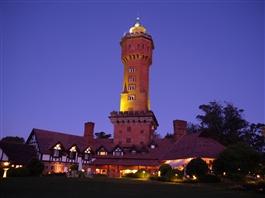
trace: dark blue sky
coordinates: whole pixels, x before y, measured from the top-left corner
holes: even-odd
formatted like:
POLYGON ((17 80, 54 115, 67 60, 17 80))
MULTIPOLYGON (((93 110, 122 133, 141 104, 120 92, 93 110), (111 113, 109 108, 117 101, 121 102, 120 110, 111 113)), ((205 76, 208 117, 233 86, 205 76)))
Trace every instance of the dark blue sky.
POLYGON ((140 3, 136 1, 109 1, 98 1, 48 1, 44 0, 38 1, 10 1, 1 0, 0 5, 1 59, 1 100, 0 107, 1 117, 0 136, 16 135, 27 138, 32 128, 40 128, 61 131, 81 135, 83 131, 83 122, 92 121, 96 123, 96 131, 103 131, 112 132, 112 126, 108 118, 109 112, 119 109, 119 98, 122 85, 123 66, 120 60, 120 50, 119 41, 124 32, 128 31, 130 26, 134 24, 136 16, 140 15, 143 24, 154 39, 155 47, 150 76, 151 108, 155 113, 160 124, 157 132, 164 134, 172 131, 172 119, 184 119, 190 122, 196 122, 196 115, 200 112, 197 106, 214 100, 231 102, 236 106, 245 109, 245 118, 251 122, 264 122, 264 1, 254 0, 227 0, 147 1, 140 3))

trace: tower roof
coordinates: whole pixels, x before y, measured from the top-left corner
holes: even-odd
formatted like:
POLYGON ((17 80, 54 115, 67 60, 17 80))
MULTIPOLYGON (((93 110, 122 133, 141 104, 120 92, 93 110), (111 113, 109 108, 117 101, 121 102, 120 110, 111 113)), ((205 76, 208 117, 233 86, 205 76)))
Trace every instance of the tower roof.
POLYGON ((138 17, 137 16, 135 24, 134 23, 134 27, 133 25, 129 30, 129 33, 146 33, 146 29, 140 22, 140 18, 138 17))

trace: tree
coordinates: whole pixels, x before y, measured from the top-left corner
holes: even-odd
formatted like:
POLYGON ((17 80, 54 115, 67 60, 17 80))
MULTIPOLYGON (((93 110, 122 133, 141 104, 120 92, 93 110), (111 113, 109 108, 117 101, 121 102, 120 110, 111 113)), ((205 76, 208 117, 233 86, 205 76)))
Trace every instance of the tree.
POLYGON ((16 137, 12 136, 7 136, 1 139, 2 142, 13 143, 24 144, 25 142, 24 138, 22 137, 14 136, 16 137))
POLYGON ((200 126, 197 124, 196 124, 189 122, 187 126, 187 133, 195 133, 200 132, 200 126))
POLYGON ((40 176, 42 174, 44 167, 43 163, 40 160, 33 158, 29 163, 27 166, 27 168, 29 171, 31 176, 40 176))
POLYGON ((200 158, 196 158, 194 159, 193 159, 187 164, 186 169, 186 173, 189 175, 194 175, 200 178, 201 177, 206 175, 207 174, 209 170, 208 166, 206 162, 200 158))
POLYGON ((200 122, 200 129, 202 132, 200 135, 204 137, 210 137, 216 140, 225 145, 230 145, 242 141, 241 137, 240 137, 248 125, 248 123, 243 117, 243 110, 236 107, 229 103, 225 103, 225 106, 219 103, 215 102, 210 102, 209 104, 199 105, 199 109, 203 111, 204 115, 198 115, 197 118, 200 122))
POLYGON ((263 135, 265 125, 260 123, 256 124, 253 124, 249 125, 246 129, 242 134, 241 137, 245 143, 246 143, 256 150, 260 152, 262 152, 265 147, 265 138, 264 133, 263 135))
POLYGON ((107 139, 111 137, 111 134, 107 134, 104 132, 98 132, 96 133, 95 134, 96 138, 99 139, 107 139))
POLYGON ((213 166, 214 173, 221 174, 225 172, 229 175, 237 174, 244 175, 248 174, 248 172, 252 172, 256 170, 259 166, 260 161, 261 163, 261 158, 260 154, 249 146, 245 144, 241 143, 240 143, 227 147, 224 151, 219 154, 218 158, 214 161, 213 166))

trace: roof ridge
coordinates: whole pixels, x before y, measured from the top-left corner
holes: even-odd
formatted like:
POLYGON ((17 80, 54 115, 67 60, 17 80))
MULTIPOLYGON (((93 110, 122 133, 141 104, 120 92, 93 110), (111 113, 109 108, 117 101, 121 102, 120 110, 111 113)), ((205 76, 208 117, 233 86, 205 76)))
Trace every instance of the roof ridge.
POLYGON ((33 128, 34 133, 35 132, 45 133, 49 132, 47 133, 56 133, 62 135, 72 136, 79 137, 83 138, 84 136, 79 135, 75 135, 67 133, 66 133, 59 131, 55 131, 43 129, 37 128, 33 128))

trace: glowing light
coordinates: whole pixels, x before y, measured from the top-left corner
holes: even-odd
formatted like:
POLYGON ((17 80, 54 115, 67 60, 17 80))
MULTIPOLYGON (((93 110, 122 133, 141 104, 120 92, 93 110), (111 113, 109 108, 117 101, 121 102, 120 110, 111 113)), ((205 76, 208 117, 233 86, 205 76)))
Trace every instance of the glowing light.
POLYGON ((56 144, 54 147, 55 150, 61 150, 61 145, 60 144, 56 144))
POLYGON ((223 176, 226 176, 226 172, 223 172, 223 176))
POLYGON ((9 166, 10 164, 10 162, 4 162, 3 165, 5 166, 9 166))
POLYGON ((143 171, 143 175, 144 174, 147 172, 143 171))
POLYGON ((91 148, 89 146, 85 151, 85 153, 91 153, 91 148))
POLYGON ((259 179, 260 177, 259 173, 258 175, 255 176, 259 179))
POLYGON ((3 169, 4 171, 3 178, 6 178, 7 176, 7 172, 9 168, 5 168, 3 169))
POLYGON ((70 149, 70 152, 76 152, 76 146, 72 146, 70 149))
POLYGON ((80 171, 85 172, 85 170, 83 169, 80 171))
POLYGON ((194 174, 192 177, 193 180, 196 180, 197 178, 194 174))
POLYGON ((161 177, 161 171, 158 171, 158 177, 161 177))
POLYGON ((126 170, 122 170, 123 175, 124 174, 135 173, 138 171, 134 169, 130 170, 132 169, 124 169, 126 170))

